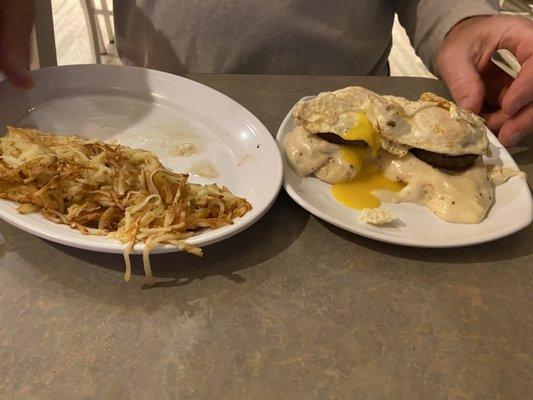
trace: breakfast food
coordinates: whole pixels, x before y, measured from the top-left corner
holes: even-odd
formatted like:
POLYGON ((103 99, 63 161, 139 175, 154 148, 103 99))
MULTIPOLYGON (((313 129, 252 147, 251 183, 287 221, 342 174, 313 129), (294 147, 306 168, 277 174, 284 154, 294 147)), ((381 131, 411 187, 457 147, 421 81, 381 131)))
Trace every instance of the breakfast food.
MULTIPOLYGON (((440 218, 448 222, 463 223, 479 223, 484 219, 494 200, 494 186, 499 183, 492 179, 483 160, 483 155, 489 155, 489 143, 483 119, 432 93, 424 93, 418 101, 410 101, 402 97, 382 96, 361 87, 349 87, 332 92, 325 92, 310 100, 297 103, 293 115, 296 128, 285 137, 284 146, 288 162, 301 177, 312 175, 332 185, 332 195, 343 204, 359 210, 378 208, 382 202, 410 202, 423 205, 440 218)), ((372 215, 381 217, 380 213, 365 211, 363 220, 373 221, 372 215)))
POLYGON ((329 183, 348 182, 362 169, 365 160, 376 156, 380 147, 381 137, 378 132, 377 126, 371 122, 376 120, 379 105, 382 100, 377 94, 360 87, 350 87, 333 92, 322 93, 314 99, 302 102, 297 105, 294 112, 294 119, 297 126, 295 130, 288 135, 284 143, 287 156, 292 167, 302 176, 312 174, 329 183))
POLYGON ((391 223, 398 219, 397 215, 393 212, 387 209, 379 207, 380 208, 366 208, 361 210, 359 217, 360 220, 366 223, 373 225, 379 226, 383 226, 391 223))
POLYGON ((198 256, 202 255, 201 249, 187 243, 186 239, 207 229, 214 229, 231 224, 251 210, 251 205, 244 199, 233 195, 228 188, 215 185, 201 185, 189 183, 187 174, 179 174, 167 170, 152 152, 75 136, 61 136, 30 129, 8 127, 8 133, 0 139, 0 197, 21 203, 17 210, 23 214, 38 212, 51 221, 69 226, 85 234, 107 236, 125 244, 126 280, 130 280, 131 270, 129 255, 136 243, 144 242, 143 259, 146 276, 150 284, 156 283, 151 271, 149 251, 161 244, 169 244, 198 256))

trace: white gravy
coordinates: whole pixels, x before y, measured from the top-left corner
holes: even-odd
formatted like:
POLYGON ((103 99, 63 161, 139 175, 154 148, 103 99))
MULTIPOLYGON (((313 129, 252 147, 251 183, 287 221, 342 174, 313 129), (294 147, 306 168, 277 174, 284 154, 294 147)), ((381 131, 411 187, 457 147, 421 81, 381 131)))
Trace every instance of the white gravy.
POLYGON ((344 160, 342 156, 340 151, 338 150, 326 163, 321 166, 314 172, 315 176, 324 181, 328 183, 333 184, 340 182, 348 182, 352 180, 356 175, 357 171, 354 167, 344 160))
POLYGON ((433 167, 410 154, 399 158, 383 151, 381 165, 381 169, 387 178, 394 181, 404 181, 407 185, 399 192, 393 192, 381 190, 372 193, 382 201, 395 203, 411 202, 425 206, 439 217, 447 222, 472 224, 481 222, 484 218, 494 199, 494 187, 481 158, 471 167, 464 171, 454 173, 441 170, 433 167))
POLYGON ((489 176, 494 185, 497 186, 502 184, 506 182, 511 178, 515 176, 520 176, 525 180, 526 176, 525 172, 508 168, 502 167, 498 165, 494 165, 489 171, 489 176))
POLYGON ((308 133, 303 127, 297 127, 287 135, 284 141, 284 146, 288 162, 295 171, 302 177, 304 177, 312 173, 334 156, 339 151, 340 146, 328 142, 308 133))

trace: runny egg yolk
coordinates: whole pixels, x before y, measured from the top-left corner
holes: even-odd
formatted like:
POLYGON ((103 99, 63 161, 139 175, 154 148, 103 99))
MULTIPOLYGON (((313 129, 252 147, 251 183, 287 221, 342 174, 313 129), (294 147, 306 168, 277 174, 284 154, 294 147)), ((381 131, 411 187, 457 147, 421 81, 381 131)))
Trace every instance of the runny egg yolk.
POLYGON ((342 138, 346 140, 357 140, 366 142, 371 150, 372 157, 376 155, 381 146, 381 139, 379 134, 374 128, 372 124, 366 115, 362 112, 357 112, 357 123, 350 129, 343 134, 342 138))
POLYGON ((350 146, 341 146, 341 154, 345 161, 352 165, 356 168, 357 173, 353 180, 349 182, 333 184, 332 189, 332 193, 335 199, 346 206, 357 209, 372 208, 379 207, 382 202, 370 193, 375 190, 388 190, 396 192, 401 190, 403 186, 401 182, 394 182, 387 179, 385 177, 371 161, 381 146, 381 142, 379 134, 375 131, 369 119, 362 113, 358 113, 358 123, 344 134, 343 138, 347 140, 357 140, 366 142, 369 147, 350 146))
POLYGON ((380 207, 381 201, 370 193, 375 190, 388 190, 396 192, 400 191, 404 185, 400 182, 389 181, 378 169, 374 164, 366 164, 363 169, 359 171, 353 180, 349 182, 333 184, 332 189, 332 193, 335 199, 348 207, 360 210, 366 208, 373 208, 380 207))

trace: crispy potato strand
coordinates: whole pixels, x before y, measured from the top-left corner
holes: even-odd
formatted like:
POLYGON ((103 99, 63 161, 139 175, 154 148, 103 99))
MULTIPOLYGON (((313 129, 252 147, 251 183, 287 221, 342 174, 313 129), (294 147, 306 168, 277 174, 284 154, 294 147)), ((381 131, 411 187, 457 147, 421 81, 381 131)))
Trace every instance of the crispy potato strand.
POLYGON ((201 257, 201 249, 189 244, 184 240, 206 229, 214 229, 231 224, 237 218, 246 214, 252 207, 245 199, 235 196, 226 188, 215 184, 203 185, 187 183, 188 175, 175 173, 166 169, 152 152, 107 143, 94 139, 89 140, 79 136, 62 136, 31 129, 8 127, 8 134, 0 138, 0 197, 21 203, 17 210, 23 214, 38 212, 53 222, 70 226, 84 234, 105 235, 125 244, 126 280, 130 280, 131 270, 129 256, 137 242, 144 243, 143 262, 149 285, 157 282, 152 274, 148 255, 153 248, 163 244, 169 244, 201 257))

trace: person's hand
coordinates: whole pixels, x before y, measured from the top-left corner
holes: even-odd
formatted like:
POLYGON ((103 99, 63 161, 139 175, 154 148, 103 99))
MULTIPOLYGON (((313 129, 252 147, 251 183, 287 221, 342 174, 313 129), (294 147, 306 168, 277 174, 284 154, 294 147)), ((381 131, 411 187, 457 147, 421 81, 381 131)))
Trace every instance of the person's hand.
POLYGON ((457 24, 447 35, 439 51, 437 58, 438 71, 447 84, 456 102, 462 107, 479 114, 486 119, 487 126, 495 132, 499 131, 498 138, 504 146, 513 146, 533 131, 533 22, 521 17, 498 15, 469 18, 457 24), (491 55, 498 49, 507 49, 515 55, 522 67, 518 77, 514 80, 491 62, 491 55))
POLYGON ((33 18, 33 0, 0 0, 0 71, 16 86, 23 88, 27 88, 31 87, 33 83, 31 78, 28 73, 30 58, 30 42, 33 18))

